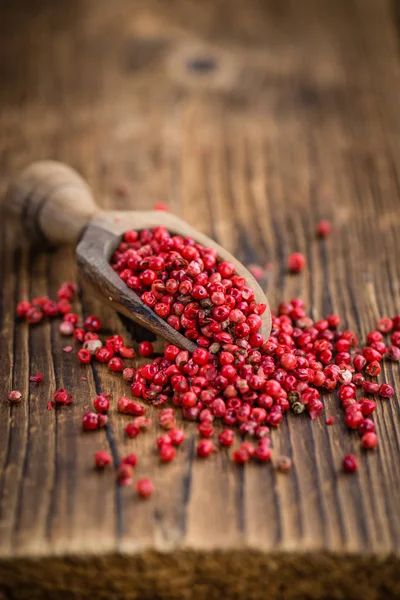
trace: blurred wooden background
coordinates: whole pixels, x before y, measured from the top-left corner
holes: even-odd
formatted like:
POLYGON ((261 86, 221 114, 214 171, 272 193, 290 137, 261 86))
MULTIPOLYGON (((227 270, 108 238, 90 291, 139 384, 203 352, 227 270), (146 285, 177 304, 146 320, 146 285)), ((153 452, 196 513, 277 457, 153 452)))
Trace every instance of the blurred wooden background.
MULTIPOLYGON (((1 3, 0 17, 0 194, 4 193, 10 178, 33 159, 52 158, 68 162, 86 176, 103 208, 148 208, 159 200, 196 227, 211 234, 244 262, 273 263, 264 284, 272 305, 300 294, 317 318, 334 311, 343 315, 345 324, 365 336, 379 318, 400 311, 400 95, 399 2, 376 0, 239 1, 28 0, 1 3), (285 275, 286 255, 298 249, 306 254, 309 268, 297 278, 285 275), (315 223, 322 217, 332 220, 336 233, 324 243, 314 239, 315 223), (130 182, 130 195, 122 198, 116 191, 121 182, 130 182)), ((273 436, 275 452, 292 456, 295 467, 287 477, 276 475, 270 466, 234 468, 223 453, 202 464, 193 459, 197 428, 185 423, 188 442, 172 466, 161 468, 151 450, 156 431, 128 443, 123 436, 124 419, 113 413, 108 433, 80 434, 83 409, 100 390, 121 394, 125 386, 99 366, 80 369, 74 354, 64 354, 56 322, 30 329, 14 322, 15 303, 26 291, 30 297, 55 293, 61 280, 75 277, 72 249, 42 255, 27 248, 3 218, 1 222, 0 314, 0 598, 138 598, 360 598, 400 598, 398 578, 400 541, 399 397, 380 403, 375 419, 382 447, 367 457, 360 455, 360 473, 350 478, 339 474, 342 454, 358 448, 358 436, 349 434, 340 415, 335 426, 289 418, 273 436), (139 475, 151 473, 158 491, 149 503, 138 503, 131 490, 116 488, 112 471, 100 477, 91 469, 94 451, 111 446, 115 457, 136 449, 140 451, 139 475), (70 408, 48 412, 45 407, 55 387, 67 387, 76 399, 70 408), (9 388, 23 391, 25 402, 11 409, 5 400, 9 388), (41 368, 46 378, 40 386, 29 383, 28 376, 41 368)), ((109 329, 129 335, 119 318, 84 294, 77 305, 79 314, 100 313, 109 329)), ((399 387, 399 369, 385 366, 385 378, 399 387)), ((335 397, 326 398, 326 415, 339 414, 335 397)))

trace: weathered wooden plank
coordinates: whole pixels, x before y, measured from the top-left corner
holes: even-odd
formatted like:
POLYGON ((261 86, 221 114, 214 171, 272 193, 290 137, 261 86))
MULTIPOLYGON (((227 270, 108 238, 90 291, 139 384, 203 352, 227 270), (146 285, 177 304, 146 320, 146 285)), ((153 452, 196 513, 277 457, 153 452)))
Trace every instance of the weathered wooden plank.
MULTIPOLYGON (((144 210, 157 201, 167 201, 172 210, 231 250, 244 262, 273 263, 264 283, 272 305, 297 294, 303 298, 316 318, 333 311, 343 315, 343 323, 365 336, 379 317, 400 311, 400 172, 399 58, 394 3, 372 0, 287 2, 148 2, 73 0, 62 10, 55 2, 24 3, 24 10, 10 5, 0 8, 0 129, 1 192, 13 174, 32 159, 55 158, 73 164, 89 181, 101 207, 144 210), (286 276, 285 257, 297 249, 306 254, 309 268, 298 277, 286 276), (320 217, 331 218, 336 232, 326 242, 314 239, 315 224, 320 217), (125 197, 116 194, 119 181, 129 181, 131 192, 125 197), (198 67, 207 58, 209 71, 198 67)), ((152 450, 157 428, 133 441, 125 439, 125 417, 111 410, 109 430, 83 436, 79 427, 84 408, 99 391, 110 391, 115 399, 129 388, 102 365, 85 368, 61 348, 69 342, 59 338, 56 323, 30 329, 13 321, 15 301, 28 294, 55 293, 59 282, 74 276, 71 250, 38 256, 21 249, 8 226, 1 223, 0 326, 0 592, 5 598, 86 596, 148 598, 218 597, 219 590, 232 597, 274 597, 398 597, 395 578, 400 547, 399 397, 379 404, 375 420, 381 443, 378 452, 360 455, 360 472, 350 479, 339 474, 342 454, 358 447, 358 438, 347 431, 335 396, 325 398, 326 413, 336 415, 335 427, 290 417, 273 436, 274 452, 291 455, 295 467, 287 477, 276 473, 268 466, 235 469, 223 451, 206 463, 195 460, 196 427, 185 422, 187 441, 172 466, 161 466, 152 450), (117 457, 139 451, 138 477, 151 473, 157 490, 150 503, 139 502, 130 489, 117 488, 112 471, 99 477, 92 469, 94 451, 108 446, 117 457), (56 387, 66 386, 76 398, 72 407, 47 411, 45 404, 56 387), (11 409, 5 399, 10 387, 20 387, 25 401, 11 409), (40 368, 46 376, 42 385, 30 384, 27 376, 40 368), (45 556, 42 563, 17 562, 15 555, 45 556), (100 558, 81 558, 90 554, 111 556, 104 571, 100 558), (81 554, 74 564, 64 555, 81 554), (364 583, 357 578, 357 568, 362 568, 364 583)), ((79 315, 100 314, 108 329, 128 335, 124 322, 84 291, 76 305, 79 315)), ((399 365, 385 366, 386 379, 400 389, 399 365)))

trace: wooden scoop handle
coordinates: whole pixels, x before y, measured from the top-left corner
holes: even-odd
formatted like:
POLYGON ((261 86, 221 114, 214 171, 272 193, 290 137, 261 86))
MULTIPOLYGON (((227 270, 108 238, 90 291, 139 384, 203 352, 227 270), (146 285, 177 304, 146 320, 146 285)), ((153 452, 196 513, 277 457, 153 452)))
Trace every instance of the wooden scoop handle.
POLYGON ((83 230, 93 215, 100 210, 94 200, 89 187, 79 174, 72 168, 62 163, 53 161, 42 161, 33 163, 20 173, 10 186, 5 201, 5 209, 19 220, 25 235, 33 242, 54 245, 73 244, 77 243, 83 230))

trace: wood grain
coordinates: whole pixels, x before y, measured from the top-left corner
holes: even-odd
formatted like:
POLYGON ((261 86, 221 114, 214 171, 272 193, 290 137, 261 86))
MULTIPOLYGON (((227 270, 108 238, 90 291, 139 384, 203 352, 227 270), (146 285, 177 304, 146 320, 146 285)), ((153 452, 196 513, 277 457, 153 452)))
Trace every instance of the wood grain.
MULTIPOLYGON (((344 324, 365 336, 380 316, 396 314, 400 308, 400 148, 398 3, 381 0, 308 0, 304 2, 183 1, 73 0, 62 5, 43 0, 3 5, 0 9, 0 126, 1 194, 15 174, 32 160, 50 158, 70 163, 87 179, 103 209, 148 210, 157 201, 166 201, 176 214, 229 249, 242 263, 273 263, 263 284, 272 305, 299 294, 317 318, 334 310, 343 316, 344 324), (284 267, 288 253, 298 250, 306 254, 309 266, 302 276, 288 276, 284 267), (314 237, 315 223, 323 216, 333 221, 335 233, 323 243, 314 237), (120 196, 116 189, 128 181, 130 193, 120 196)), ((374 454, 359 454, 357 434, 348 433, 334 396, 325 398, 326 415, 336 415, 335 427, 290 417, 273 436, 274 452, 291 455, 295 469, 286 477, 266 466, 235 469, 222 451, 205 465, 194 458, 195 428, 184 422, 187 442, 173 465, 164 469, 151 451, 156 431, 136 440, 124 439, 124 418, 113 411, 107 431, 81 435, 80 417, 97 391, 110 391, 115 399, 127 388, 101 366, 79 367, 74 353, 64 354, 56 322, 29 329, 14 320, 15 302, 27 295, 54 294, 60 281, 74 276, 73 253, 67 249, 44 254, 34 254, 2 219, 0 286, 0 598, 190 598, 266 598, 399 598, 400 511, 399 398, 379 403, 375 421, 382 446, 374 454), (157 490, 153 501, 140 504, 130 490, 117 488, 111 471, 100 478, 92 469, 93 453, 100 448, 111 448, 115 459, 131 450, 140 450, 139 476, 151 473, 157 490), (45 406, 55 388, 64 385, 76 397, 72 407, 47 411, 45 406), (361 468, 355 477, 342 476, 339 465, 344 452, 357 451, 361 468), (11 408, 4 398, 13 386, 24 393, 24 402, 11 408), (41 368, 46 378, 40 386, 29 382, 29 375, 41 368)), ((76 307, 80 315, 100 314, 108 329, 128 335, 118 316, 84 291, 76 307)), ((400 389, 399 366, 385 364, 385 379, 400 389)))

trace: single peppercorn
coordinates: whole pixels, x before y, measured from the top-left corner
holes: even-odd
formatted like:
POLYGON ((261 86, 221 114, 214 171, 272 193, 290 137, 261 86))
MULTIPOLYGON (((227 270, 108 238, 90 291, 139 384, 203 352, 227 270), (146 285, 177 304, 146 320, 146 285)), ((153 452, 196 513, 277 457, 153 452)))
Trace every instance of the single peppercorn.
POLYGON ((124 367, 124 364, 120 357, 114 357, 109 360, 108 365, 108 369, 113 372, 119 372, 123 371, 124 367))
POLYGON ((229 447, 233 444, 234 439, 234 435, 233 431, 229 429, 225 429, 219 434, 218 438, 219 442, 222 446, 229 447))
POLYGON ((110 464, 112 460, 111 456, 107 451, 103 450, 95 452, 95 467, 99 469, 103 469, 110 464))
POLYGON ((8 400, 12 403, 16 404, 20 402, 22 398, 22 393, 18 390, 13 390, 9 392, 8 396, 8 400))
POLYGON ((18 317, 23 318, 25 317, 27 312, 31 307, 31 306, 30 302, 26 301, 22 301, 17 304, 16 311, 16 313, 18 317))
POLYGON ((257 447, 255 451, 255 457, 258 461, 262 462, 266 462, 270 460, 271 458, 271 451, 270 446, 264 443, 260 443, 257 447))
POLYGON ((208 439, 203 439, 198 442, 196 449, 197 456, 201 458, 205 458, 209 456, 213 453, 215 449, 214 445, 212 441, 208 439))
POLYGON ((68 391, 63 388, 60 389, 55 391, 53 395, 53 399, 56 404, 65 405, 69 405, 72 401, 72 396, 69 396, 68 391))
POLYGON ((306 260, 303 254, 297 252, 290 255, 287 263, 289 271, 293 273, 297 273, 303 270, 305 266, 306 262, 306 260))
POLYGON ((133 469, 131 465, 129 464, 123 463, 118 467, 116 477, 117 481, 120 486, 125 486, 132 485, 133 479, 133 469))
POLYGON ((140 432, 140 427, 136 424, 132 422, 130 423, 128 423, 125 428, 126 435, 130 438, 134 438, 138 436, 140 432))
POLYGON ((83 415, 82 422, 82 426, 85 431, 92 431, 98 428, 99 424, 98 416, 96 413, 92 412, 88 412, 83 415))
POLYGON ((276 460, 276 466, 279 471, 285 473, 291 469, 292 463, 291 459, 289 457, 285 456, 278 456, 276 460))
POLYGON ((35 375, 31 375, 29 378, 31 382, 37 383, 41 383, 43 380, 43 375, 41 371, 37 371, 35 375))
POLYGON ((343 462, 342 463, 344 471, 348 472, 349 473, 353 473, 357 471, 358 469, 358 462, 356 458, 353 454, 348 454, 343 458, 343 462))
POLYGON ((127 464, 131 466, 131 467, 135 467, 137 464, 137 455, 134 453, 130 453, 130 454, 122 458, 122 464, 127 464))
POLYGON ((325 219, 321 219, 317 224, 316 229, 316 233, 318 237, 323 238, 328 237, 331 232, 331 225, 329 221, 325 219))
POLYGON ((159 456, 161 461, 167 463, 167 462, 171 462, 175 458, 176 454, 176 450, 172 444, 162 444, 159 448, 159 456))
POLYGON ((361 444, 364 449, 371 449, 375 448, 378 444, 378 439, 377 434, 371 431, 364 434, 361 439, 361 444))
POLYGON ((79 360, 82 364, 89 364, 91 361, 92 356, 90 352, 87 350, 82 348, 78 353, 77 355, 79 360))
POLYGON ((92 332, 96 332, 100 330, 101 328, 101 322, 99 318, 95 316, 91 315, 85 319, 84 324, 85 329, 92 332))
POLYGON ((383 398, 387 399, 391 398, 394 394, 394 388, 388 384, 381 384, 378 391, 379 395, 383 398))
POLYGON ((171 429, 168 434, 171 443, 175 446, 182 444, 185 438, 185 435, 183 431, 179 429, 171 429))
POLYGON ((138 494, 141 498, 146 499, 150 497, 153 493, 154 492, 154 488, 152 483, 150 479, 145 478, 139 479, 136 484, 136 489, 138 494))
POLYGON ((364 435, 366 433, 374 432, 375 430, 375 425, 373 421, 371 419, 365 418, 360 424, 358 430, 360 435, 364 435))
POLYGON ((33 306, 29 308, 28 308, 25 314, 25 318, 28 324, 36 324, 40 322, 43 318, 43 312, 38 308, 34 306, 33 306))
POLYGON ((73 335, 74 330, 74 326, 71 322, 67 321, 62 321, 64 322, 60 323, 59 328, 61 335, 68 336, 73 335))
POLYGON ((152 343, 147 341, 144 341, 140 343, 139 348, 139 352, 141 356, 146 357, 150 357, 153 353, 154 352, 152 343))
POLYGON ((109 410, 110 406, 109 395, 105 394, 100 394, 93 400, 93 405, 96 411, 100 413, 107 413, 109 410))

